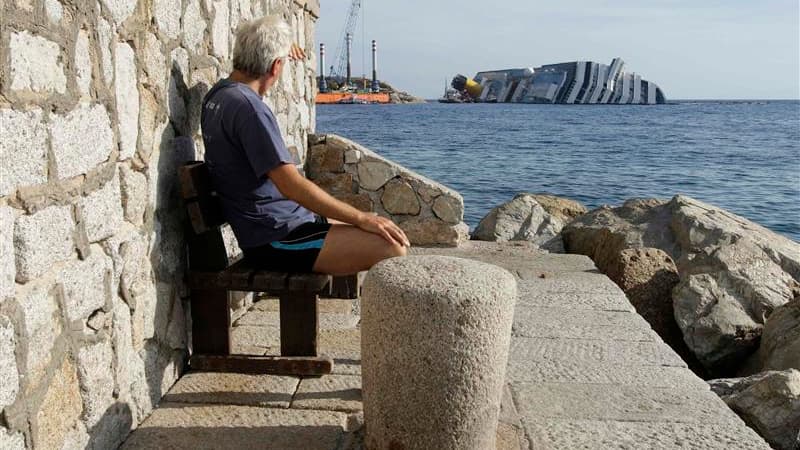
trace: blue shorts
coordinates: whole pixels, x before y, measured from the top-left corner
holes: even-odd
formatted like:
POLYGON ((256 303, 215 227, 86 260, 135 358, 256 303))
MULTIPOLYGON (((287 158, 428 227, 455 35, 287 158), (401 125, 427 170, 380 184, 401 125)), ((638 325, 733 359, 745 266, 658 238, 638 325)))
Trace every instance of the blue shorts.
POLYGON ((312 272, 315 263, 331 225, 323 219, 316 222, 307 222, 297 227, 281 240, 253 248, 243 250, 246 264, 257 269, 284 272, 312 272))

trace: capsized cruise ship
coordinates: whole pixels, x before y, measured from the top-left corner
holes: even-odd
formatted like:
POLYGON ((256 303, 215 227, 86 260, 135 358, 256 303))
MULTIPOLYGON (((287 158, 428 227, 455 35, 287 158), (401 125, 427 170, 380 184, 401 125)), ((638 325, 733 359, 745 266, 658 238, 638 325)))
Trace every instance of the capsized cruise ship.
POLYGON ((639 74, 625 72, 625 62, 620 58, 614 58, 609 65, 586 61, 580 61, 546 65, 540 67, 479 72, 473 80, 458 74, 450 85, 475 102, 583 104, 663 104, 667 101, 663 92, 655 83, 642 79, 639 74))

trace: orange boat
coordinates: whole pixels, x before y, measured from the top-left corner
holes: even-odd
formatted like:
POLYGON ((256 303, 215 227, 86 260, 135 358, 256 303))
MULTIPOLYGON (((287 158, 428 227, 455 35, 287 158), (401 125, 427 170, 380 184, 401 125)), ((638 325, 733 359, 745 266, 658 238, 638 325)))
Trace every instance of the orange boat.
POLYGON ((316 97, 316 104, 334 104, 348 102, 355 96, 359 99, 371 103, 377 103, 386 104, 390 103, 389 93, 358 93, 356 94, 348 92, 328 92, 326 93, 318 93, 316 97))

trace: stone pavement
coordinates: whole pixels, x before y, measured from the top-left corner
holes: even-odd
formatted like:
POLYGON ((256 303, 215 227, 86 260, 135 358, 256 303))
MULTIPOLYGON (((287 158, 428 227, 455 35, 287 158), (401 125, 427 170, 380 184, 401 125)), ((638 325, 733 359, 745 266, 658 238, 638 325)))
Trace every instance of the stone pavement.
MULTIPOLYGON (((637 315, 621 291, 584 256, 541 253, 527 245, 470 242, 458 249, 413 249, 414 254, 440 254, 475 259, 505 267, 518 277, 519 291, 498 434, 498 449, 654 448, 731 449, 769 449, 768 445, 736 416, 637 315)), ((319 378, 259 375, 188 373, 175 384, 152 415, 123 444, 123 449, 360 449, 363 430, 360 383, 360 337, 356 300, 320 300, 320 348, 335 359, 334 374, 319 378)), ((234 342, 238 353, 277 354, 278 341, 277 300, 263 299, 235 323, 234 342)))

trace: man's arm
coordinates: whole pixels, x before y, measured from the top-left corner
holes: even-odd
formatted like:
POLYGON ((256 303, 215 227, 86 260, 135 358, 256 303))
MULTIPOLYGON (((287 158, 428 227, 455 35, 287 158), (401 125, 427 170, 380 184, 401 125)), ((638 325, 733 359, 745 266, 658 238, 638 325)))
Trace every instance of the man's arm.
POLYGON ((356 226, 366 231, 380 235, 390 242, 402 246, 411 246, 404 232, 389 219, 360 211, 353 207, 334 198, 315 184, 302 176, 292 164, 282 164, 267 173, 269 177, 283 195, 317 214, 356 226))

